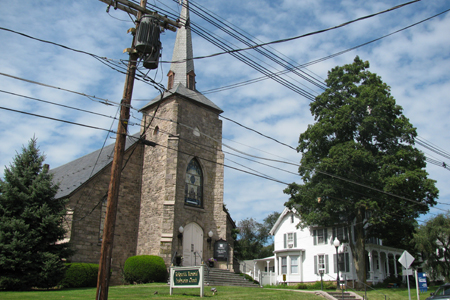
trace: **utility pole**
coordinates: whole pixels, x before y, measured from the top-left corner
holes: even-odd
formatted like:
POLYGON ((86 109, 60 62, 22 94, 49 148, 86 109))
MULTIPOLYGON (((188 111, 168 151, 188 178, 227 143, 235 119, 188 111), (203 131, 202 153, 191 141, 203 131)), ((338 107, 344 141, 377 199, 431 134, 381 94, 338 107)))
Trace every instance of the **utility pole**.
MULTIPOLYGON (((133 32, 133 41, 130 49, 128 50, 129 54, 129 59, 126 77, 120 111, 120 117, 118 126, 111 171, 111 175, 108 192, 106 215, 103 234, 97 284, 96 300, 104 300, 108 299, 108 295, 109 281, 112 257, 115 224, 120 184, 121 172, 125 148, 128 121, 130 116, 130 108, 137 63, 139 56, 138 52, 134 49, 135 37, 133 32)), ((132 12, 130 6, 119 6, 118 2, 122 2, 128 5, 128 1, 122 0, 99 0, 120 9, 135 14, 139 21, 142 14, 149 12, 154 15, 156 14, 146 9, 147 0, 141 0, 140 7, 133 7, 135 13, 132 12)), ((176 28, 179 24, 166 18, 161 21, 167 29, 167 23, 175 24, 176 28)), ((136 30, 140 24, 137 22, 136 30)))

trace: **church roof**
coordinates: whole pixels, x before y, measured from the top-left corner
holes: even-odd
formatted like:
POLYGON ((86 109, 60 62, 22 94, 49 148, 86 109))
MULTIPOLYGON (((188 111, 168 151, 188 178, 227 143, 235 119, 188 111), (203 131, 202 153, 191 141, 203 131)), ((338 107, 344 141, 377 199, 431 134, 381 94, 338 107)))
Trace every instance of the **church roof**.
MULTIPOLYGON (((58 198, 66 197, 69 195, 112 162, 115 144, 111 144, 101 149, 95 151, 82 157, 49 171, 54 175, 53 182, 59 184, 59 189, 55 197, 58 198)), ((136 143, 139 139, 129 138, 126 141, 126 150, 136 143)), ((138 133, 132 136, 139 138, 140 134, 138 133)))
POLYGON ((140 109, 140 111, 144 110, 149 107, 152 106, 174 94, 178 94, 196 102, 197 102, 215 110, 218 111, 219 114, 223 112, 223 110, 202 94, 200 92, 186 88, 183 84, 179 83, 173 88, 168 91, 164 92, 162 97, 160 95, 155 98, 148 103, 140 109))

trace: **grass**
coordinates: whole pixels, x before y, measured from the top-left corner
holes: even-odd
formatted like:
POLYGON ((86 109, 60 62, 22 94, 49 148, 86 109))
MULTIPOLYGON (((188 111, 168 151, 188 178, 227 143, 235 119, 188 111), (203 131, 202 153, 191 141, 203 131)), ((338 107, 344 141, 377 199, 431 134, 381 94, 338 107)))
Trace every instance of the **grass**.
MULTIPOLYGON (((387 300, 409 300, 408 293, 408 288, 382 288, 375 290, 367 291, 367 300, 385 300, 385 294, 387 300)), ((421 293, 419 294, 420 300, 424 300, 429 297, 430 297, 430 293, 435 291, 438 286, 434 287, 429 287, 427 292, 421 293)), ((410 292, 412 300, 416 300, 417 298, 416 290, 415 285, 411 287, 410 292)), ((364 291, 360 292, 355 292, 364 298, 364 291)))
MULTIPOLYGON (((108 299, 125 299, 129 300, 138 299, 183 299, 187 300, 192 299, 200 299, 200 289, 174 289, 171 297, 170 290, 168 285, 153 283, 149 284, 122 286, 114 286, 109 288, 108 299)), ((291 290, 274 290, 276 289, 216 286, 218 293, 212 296, 211 287, 205 287, 204 292, 204 297, 218 299, 266 299, 283 300, 288 299, 319 300, 324 299, 313 294, 298 292, 291 290)), ((30 291, 18 292, 0 291, 0 299, 5 300, 31 299, 36 300, 48 300, 95 299, 96 288, 78 288, 76 289, 67 289, 43 291, 30 291)))
MULTIPOLYGON (((319 300, 325 299, 310 293, 304 293, 299 290, 295 290, 291 287, 265 288, 227 287, 217 286, 218 293, 213 296, 209 286, 205 286, 204 293, 204 298, 225 299, 265 299, 284 300, 286 299, 319 300)), ((108 299, 159 299, 199 299, 199 289, 174 289, 172 297, 170 294, 169 286, 159 283, 138 285, 114 286, 109 288, 108 299)), ((50 300, 95 299, 96 288, 78 288, 76 289, 67 289, 43 291, 30 291, 18 292, 0 291, 0 299, 5 300, 33 299, 38 300, 50 300)), ((408 290, 405 288, 383 288, 381 289, 367 291, 367 300, 385 300, 385 294, 387 300, 408 300, 408 290)), ((438 287, 430 287, 427 293, 420 293, 420 299, 424 300, 438 287)), ((411 300, 417 300, 415 287, 411 287, 411 300)), ((359 295, 364 296, 364 292, 357 292, 359 295)))
MULTIPOLYGON (((367 290, 367 300, 409 300, 408 293, 408 288, 378 288, 375 290, 367 290)), ((420 300, 424 300, 429 297, 430 297, 430 293, 435 291, 439 286, 434 286, 432 287, 428 287, 428 291, 423 293, 419 293, 420 300)), ((417 297, 415 285, 411 287, 410 291, 411 295, 411 300, 417 300, 417 297)), ((290 290, 296 288, 293 286, 281 286, 275 287, 274 285, 269 288, 276 288, 290 290)), ((362 297, 365 297, 365 291, 353 291, 362 297)), ((336 290, 328 290, 324 289, 325 292, 334 291, 336 290)), ((351 288, 347 291, 352 291, 351 288)))

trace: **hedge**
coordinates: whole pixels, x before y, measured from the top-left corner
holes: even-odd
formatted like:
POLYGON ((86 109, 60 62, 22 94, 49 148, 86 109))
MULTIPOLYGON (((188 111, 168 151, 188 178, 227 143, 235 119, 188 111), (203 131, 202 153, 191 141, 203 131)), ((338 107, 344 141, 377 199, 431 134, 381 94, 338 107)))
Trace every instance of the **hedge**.
POLYGON ((131 283, 142 283, 159 282, 163 282, 167 281, 168 273, 164 261, 161 257, 152 255, 141 255, 129 257, 126 261, 124 267, 124 278, 126 282, 131 283))
POLYGON ((66 266, 66 271, 64 276, 62 280, 59 284, 60 286, 68 288, 83 287, 97 287, 97 279, 99 266, 98 264, 84 263, 67 263, 66 266))

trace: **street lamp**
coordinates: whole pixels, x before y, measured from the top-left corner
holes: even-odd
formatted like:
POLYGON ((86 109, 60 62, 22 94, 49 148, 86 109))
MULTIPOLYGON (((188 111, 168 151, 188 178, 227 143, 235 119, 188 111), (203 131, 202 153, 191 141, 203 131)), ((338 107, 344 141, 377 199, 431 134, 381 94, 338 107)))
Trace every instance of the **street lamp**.
POLYGON ((337 285, 338 289, 340 289, 340 285, 339 272, 338 253, 338 248, 340 245, 340 241, 336 238, 338 237, 336 237, 333 243, 336 249, 336 259, 337 275, 337 285))

